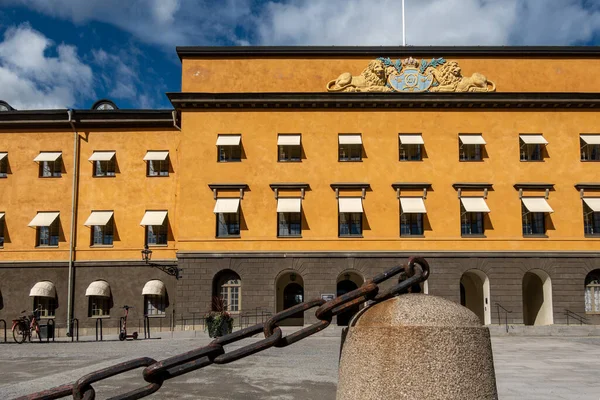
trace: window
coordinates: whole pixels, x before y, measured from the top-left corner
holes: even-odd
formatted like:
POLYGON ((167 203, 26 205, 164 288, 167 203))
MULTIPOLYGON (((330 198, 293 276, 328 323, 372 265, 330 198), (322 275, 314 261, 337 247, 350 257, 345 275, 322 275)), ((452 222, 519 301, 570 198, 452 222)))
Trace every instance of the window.
POLYGON ((144 311, 145 315, 150 316, 164 316, 166 308, 166 295, 144 295, 144 303, 145 307, 144 311))
POLYGON ((522 210, 523 222, 523 236, 532 235, 542 235, 546 233, 545 226, 545 213, 541 212, 529 212, 523 206, 522 210))
POLYGON ((92 226, 92 243, 91 241, 92 246, 99 245, 113 245, 113 222, 112 218, 106 225, 98 225, 92 226))
POLYGON ((358 236, 362 235, 362 213, 339 213, 339 236, 358 236))
POLYGON ((219 295, 226 306, 228 311, 235 313, 241 311, 241 281, 238 275, 231 271, 230 272, 226 272, 219 276, 218 283, 219 291, 219 295))
POLYGON ((146 244, 150 246, 155 245, 167 245, 168 218, 164 218, 163 224, 159 225, 146 225, 146 244))
POLYGON ((459 149, 460 161, 482 161, 481 152, 481 145, 476 144, 472 145, 467 145, 461 144, 459 149))
POLYGON ((217 237, 229 237, 233 236, 236 237, 240 235, 240 219, 239 210, 235 212, 219 213, 216 214, 217 222, 217 237))
POLYGON ((301 146, 301 134, 279 134, 278 137, 278 162, 300 162, 301 160, 302 147, 301 146))
POLYGON ((147 163, 147 176, 169 176, 169 160, 168 158, 164 160, 149 160, 147 163))
POLYGON ((362 145, 352 144, 348 144, 344 145, 339 145, 339 161, 362 161, 362 145))
POLYGON ((401 213, 401 230, 400 235, 402 236, 423 235, 423 214, 419 213, 401 213))
POLYGON ((520 161, 543 161, 544 153, 544 146, 548 144, 545 138, 540 134, 529 134, 525 135, 520 135, 520 161))
POLYGON ((295 236, 301 236, 301 212, 278 212, 278 237, 295 236))
POLYGON ((237 134, 229 134, 227 135, 218 135, 217 143, 218 157, 218 162, 237 162, 241 161, 242 152, 241 139, 241 135, 237 134))
POLYGON ((58 246, 59 238, 59 219, 57 218, 48 226, 39 226, 36 228, 37 234, 37 246, 39 247, 58 246))
POLYGON ((110 297, 96 296, 89 296, 88 311, 88 317, 108 317, 110 314, 110 297))
POLYGON ((461 236, 476 235, 484 235, 484 214, 481 212, 467 212, 461 203, 461 236))
POLYGON ((115 163, 114 158, 106 161, 94 161, 94 176, 97 177, 115 176, 115 163))
POLYGON ((339 146, 339 156, 338 160, 342 162, 355 161, 362 161, 362 138, 360 134, 341 134, 338 136, 339 146))
POLYGON ((41 318, 53 318, 55 315, 56 303, 55 298, 51 297, 43 297, 35 296, 34 301, 33 308, 34 310, 39 308, 39 314, 41 318))
POLYGON ((591 314, 600 314, 600 270, 593 270, 586 276, 585 283, 585 312, 591 314))
POLYGON ((7 177, 8 169, 8 156, 7 158, 8 153, 4 152, 0 152, 0 178, 5 178, 7 177))
POLYGON ((421 144, 400 144, 400 161, 422 161, 421 148, 421 144))
POLYGON ((61 177, 62 163, 62 157, 58 157, 55 161, 41 161, 39 164, 40 171, 39 173, 40 177, 61 177))
POLYGON ((581 161, 600 161, 600 135, 581 135, 580 138, 581 161))
POLYGON ((595 206, 600 202, 600 198, 598 199, 584 199, 583 209, 584 217, 584 231, 585 235, 600 235, 600 212, 596 212, 592 209, 588 203, 589 200, 597 200, 591 205, 595 206))
POLYGON ((301 146, 285 145, 279 145, 278 148, 279 153, 278 162, 301 162, 301 146))

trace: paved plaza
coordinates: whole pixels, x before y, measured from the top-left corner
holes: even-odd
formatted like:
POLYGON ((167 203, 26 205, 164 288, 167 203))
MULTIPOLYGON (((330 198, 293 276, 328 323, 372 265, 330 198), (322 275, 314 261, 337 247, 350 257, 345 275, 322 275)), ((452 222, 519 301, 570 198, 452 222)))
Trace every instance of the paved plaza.
MULTIPOLYGON (((274 348, 227 365, 213 366, 178 377, 165 383, 162 389, 149 398, 162 399, 190 399, 213 400, 221 399, 320 400, 335 399, 339 342, 337 337, 313 337, 284 349, 274 348)), ((500 399, 550 400, 555 399, 584 400, 600 400, 599 362, 600 358, 600 338, 512 337, 494 337, 492 341, 500 399)), ((115 341, 95 342, 35 344, 0 344, 0 399, 6 399, 72 381, 91 371, 136 357, 145 356, 161 359, 207 344, 209 338, 195 338, 158 339, 121 342, 115 341)), ((100 399, 132 389, 144 384, 138 370, 94 384, 100 399)), ((249 343, 258 339, 248 339, 243 343, 249 343)), ((228 350, 239 347, 231 344, 228 350)))

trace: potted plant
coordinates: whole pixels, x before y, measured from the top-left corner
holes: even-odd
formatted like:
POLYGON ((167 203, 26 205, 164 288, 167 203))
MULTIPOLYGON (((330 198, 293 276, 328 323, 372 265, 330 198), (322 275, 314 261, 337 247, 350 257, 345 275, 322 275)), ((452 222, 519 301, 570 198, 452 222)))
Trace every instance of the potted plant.
POLYGON ((214 338, 226 335, 232 332, 233 328, 233 319, 227 310, 227 305, 220 296, 213 296, 211 310, 206 316, 206 324, 210 338, 214 338))

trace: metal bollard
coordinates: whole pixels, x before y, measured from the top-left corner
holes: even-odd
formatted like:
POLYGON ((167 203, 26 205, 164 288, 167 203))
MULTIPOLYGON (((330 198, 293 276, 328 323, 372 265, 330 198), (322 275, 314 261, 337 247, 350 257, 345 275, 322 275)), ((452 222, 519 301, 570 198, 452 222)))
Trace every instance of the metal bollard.
POLYGON ((450 400, 498 400, 489 329, 481 325, 479 318, 468 309, 443 298, 421 294, 405 294, 372 306, 357 315, 352 322, 342 348, 337 395, 337 400, 389 400, 393 399, 450 400))

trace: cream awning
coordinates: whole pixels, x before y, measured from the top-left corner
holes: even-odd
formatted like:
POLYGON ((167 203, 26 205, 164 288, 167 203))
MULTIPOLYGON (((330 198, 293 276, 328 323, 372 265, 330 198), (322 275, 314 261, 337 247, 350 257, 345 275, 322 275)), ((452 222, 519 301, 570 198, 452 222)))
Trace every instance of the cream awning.
POLYGON ((37 214, 28 225, 30 227, 47 227, 51 225, 59 216, 60 212, 38 212, 37 214))
POLYGON ((535 135, 534 134, 530 135, 520 135, 520 139, 526 144, 541 144, 545 145, 549 143, 548 142, 543 136, 544 135, 539 134, 535 135))
POLYGON ((554 212, 544 197, 530 197, 528 198, 522 198, 522 202, 526 209, 530 212, 537 212, 552 213, 554 212))
POLYGON ((85 296, 110 297, 111 294, 110 287, 107 281, 99 280, 91 283, 86 290, 85 296))
POLYGON ((424 144, 424 141, 421 134, 399 134, 399 139, 401 144, 424 144))
POLYGON ((107 225, 110 220, 113 216, 113 211, 92 211, 92 212, 84 224, 84 226, 103 226, 107 225))
POLYGON ((474 212, 489 213, 490 210, 486 203, 485 199, 482 197, 461 197, 460 199, 463 206, 466 212, 474 212))
POLYGON ((341 197, 338 199, 339 207, 339 213, 363 213, 362 198, 360 197, 354 197, 356 198, 351 197, 345 198, 341 197))
POLYGON ((218 198, 215 205, 214 209, 214 213, 237 213, 239 208, 240 202, 240 198, 218 198))
POLYGON ((600 198, 583 198, 583 200, 588 207, 594 212, 600 212, 600 198))
POLYGON ((8 154, 7 152, 0 152, 0 161, 2 161, 8 154))
MULTIPOLYGON (((600 135, 580 135, 580 137, 586 144, 591 145, 600 145, 600 135)), ((1 152, 0 154, 0 160, 1 158, 1 152)))
POLYGON ((145 161, 162 161, 166 160, 169 155, 169 151, 147 151, 147 152, 143 159, 145 161))
POLYGON ((421 197, 401 197, 400 200, 402 213, 426 213, 426 207, 425 209, 424 199, 421 197))
POLYGON ((295 213, 301 213, 301 198, 279 198, 277 204, 277 212, 280 213, 286 212, 295 213))
POLYGON ((56 298, 56 292, 55 287, 53 283, 49 281, 39 281, 31 288, 29 296, 32 297, 45 297, 56 298))
POLYGON ((62 152, 41 152, 38 156, 34 158, 35 163, 36 162, 51 161, 56 161, 62 154, 62 152))
POLYGON ((469 135, 459 135, 459 139, 462 143, 464 145, 485 145, 486 143, 481 134, 471 134, 469 135))
POLYGON ((339 137, 339 144, 362 144, 362 139, 360 134, 340 134, 339 137))
POLYGON ((4 212, 0 212, 0 220, 4 218, 5 214, 4 212))
POLYGON ((164 296, 166 291, 166 290, 165 286, 163 282, 159 280, 149 280, 144 286, 142 291, 142 295, 147 295, 164 296))
POLYGON ((115 151, 94 151, 92 155, 88 160, 89 161, 108 161, 112 160, 116 153, 115 151))
POLYGON ((241 139, 241 135, 218 135, 218 137, 216 145, 219 146, 239 146, 240 144, 241 139))
POLYGON ((299 134, 282 134, 278 135, 278 140, 277 144, 280 145, 286 145, 299 146, 301 143, 301 135, 299 134))
POLYGON ((140 224, 142 226, 157 226, 163 224, 168 212, 166 211, 146 211, 144 216, 140 224))

